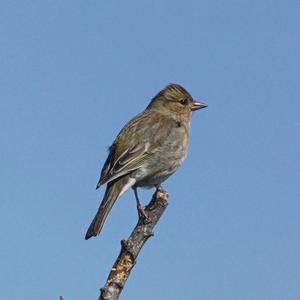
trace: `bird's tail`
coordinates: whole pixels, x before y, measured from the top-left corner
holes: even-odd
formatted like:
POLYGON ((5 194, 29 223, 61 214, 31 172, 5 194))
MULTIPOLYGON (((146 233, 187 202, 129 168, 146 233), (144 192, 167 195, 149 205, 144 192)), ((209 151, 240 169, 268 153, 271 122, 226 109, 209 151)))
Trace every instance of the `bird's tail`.
MULTIPOLYGON (((122 178, 121 178, 116 181, 111 182, 107 184, 107 186, 103 199, 97 212, 95 216, 86 233, 85 239, 87 240, 88 239, 94 236, 95 236, 99 235, 107 217, 118 197, 119 197, 122 191, 122 194, 125 190, 123 189, 128 181, 128 177, 126 176, 122 178)), ((131 187, 129 185, 127 189, 131 187)))

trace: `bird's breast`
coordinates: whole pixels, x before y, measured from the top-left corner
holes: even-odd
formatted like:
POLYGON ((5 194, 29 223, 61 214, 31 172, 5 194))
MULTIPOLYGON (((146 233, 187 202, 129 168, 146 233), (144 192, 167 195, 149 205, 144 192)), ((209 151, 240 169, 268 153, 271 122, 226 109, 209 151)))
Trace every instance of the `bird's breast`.
POLYGON ((136 185, 141 187, 145 186, 150 187, 159 184, 165 180, 171 175, 175 172, 185 159, 187 155, 188 149, 189 135, 189 131, 187 127, 181 126, 177 126, 169 130, 167 134, 163 137, 157 145, 156 150, 147 161, 147 163, 136 172, 137 183, 136 185))

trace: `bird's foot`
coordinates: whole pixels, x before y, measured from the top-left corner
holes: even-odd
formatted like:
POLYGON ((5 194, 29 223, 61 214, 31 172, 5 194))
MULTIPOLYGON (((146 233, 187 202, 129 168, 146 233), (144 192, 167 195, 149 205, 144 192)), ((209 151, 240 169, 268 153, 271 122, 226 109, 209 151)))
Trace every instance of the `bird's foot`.
POLYGON ((149 220, 149 219, 145 211, 144 207, 140 204, 137 205, 137 209, 139 216, 139 217, 143 218, 143 220, 146 224, 149 220))

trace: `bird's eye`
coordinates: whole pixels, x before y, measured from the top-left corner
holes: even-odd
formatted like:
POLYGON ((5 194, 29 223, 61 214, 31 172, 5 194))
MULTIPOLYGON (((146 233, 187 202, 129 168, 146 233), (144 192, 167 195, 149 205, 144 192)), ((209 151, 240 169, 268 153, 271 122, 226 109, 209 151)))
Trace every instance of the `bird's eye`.
POLYGON ((186 105, 188 104, 188 99, 182 99, 180 102, 181 104, 185 106, 186 105))

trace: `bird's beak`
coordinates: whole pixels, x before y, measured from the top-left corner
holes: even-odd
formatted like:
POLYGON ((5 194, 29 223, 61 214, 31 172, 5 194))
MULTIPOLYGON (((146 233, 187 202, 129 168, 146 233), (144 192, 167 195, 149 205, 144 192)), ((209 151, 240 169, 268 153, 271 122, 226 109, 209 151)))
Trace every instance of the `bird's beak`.
POLYGON ((193 101, 192 105, 191 110, 194 111, 205 108, 208 106, 207 104, 195 101, 193 101))

